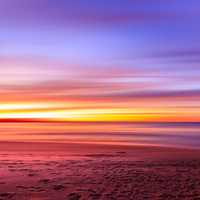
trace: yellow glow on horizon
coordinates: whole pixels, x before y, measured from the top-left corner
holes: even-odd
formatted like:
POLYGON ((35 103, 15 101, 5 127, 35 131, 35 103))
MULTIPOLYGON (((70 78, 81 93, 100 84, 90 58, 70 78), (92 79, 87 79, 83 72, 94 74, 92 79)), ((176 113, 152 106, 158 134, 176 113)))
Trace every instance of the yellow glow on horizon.
MULTIPOLYGON (((0 104, 0 119, 8 119, 12 120, 19 119, 33 119, 55 121, 70 121, 74 122, 79 121, 94 122, 103 121, 101 122, 124 121, 134 122, 141 121, 171 121, 169 120, 178 121, 193 121, 191 120, 199 121, 200 114, 198 109, 189 109, 189 110, 177 108, 176 109, 162 108, 148 108, 136 107, 132 108, 127 107, 121 108, 89 108, 89 107, 80 109, 76 108, 73 108, 73 106, 77 106, 77 103, 73 105, 73 102, 54 102, 56 103, 48 102, 32 103, 4 103, 0 104)), ((95 103, 92 106, 94 107, 95 103)))

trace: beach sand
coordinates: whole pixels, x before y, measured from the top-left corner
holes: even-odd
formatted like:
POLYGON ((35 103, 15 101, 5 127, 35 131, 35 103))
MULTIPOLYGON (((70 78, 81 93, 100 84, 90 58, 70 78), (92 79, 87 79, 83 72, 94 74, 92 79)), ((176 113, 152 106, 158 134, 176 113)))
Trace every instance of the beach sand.
POLYGON ((166 199, 195 200, 200 199, 200 150, 193 150, 146 146, 131 146, 79 144, 28 143, 9 142, 0 142, 0 200, 80 200, 78 199, 93 200, 99 199, 106 200, 126 200, 131 199, 136 200, 151 199, 149 200, 166 199))

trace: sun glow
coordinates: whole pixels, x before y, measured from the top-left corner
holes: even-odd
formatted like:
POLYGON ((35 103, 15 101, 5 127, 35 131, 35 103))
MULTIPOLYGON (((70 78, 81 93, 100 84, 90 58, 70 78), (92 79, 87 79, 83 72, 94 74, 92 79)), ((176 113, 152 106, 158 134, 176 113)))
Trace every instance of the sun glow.
POLYGON ((152 108, 148 107, 145 108, 141 107, 133 107, 129 106, 120 108, 116 107, 104 107, 106 108, 100 107, 98 109, 98 105, 94 102, 92 106, 90 103, 90 106, 83 103, 83 106, 79 101, 79 107, 77 107, 77 103, 69 102, 55 102, 57 103, 49 102, 42 102, 38 103, 4 103, 0 104, 0 119, 2 120, 6 119, 11 121, 21 119, 27 119, 51 121, 70 121, 77 122, 75 121, 96 122, 112 122, 116 121, 121 122, 127 121, 128 122, 135 122, 142 121, 140 122, 157 121, 199 121, 199 114, 198 110, 192 109, 188 110, 184 109, 173 109, 156 107, 152 108), (78 108, 82 106, 84 108, 78 108))

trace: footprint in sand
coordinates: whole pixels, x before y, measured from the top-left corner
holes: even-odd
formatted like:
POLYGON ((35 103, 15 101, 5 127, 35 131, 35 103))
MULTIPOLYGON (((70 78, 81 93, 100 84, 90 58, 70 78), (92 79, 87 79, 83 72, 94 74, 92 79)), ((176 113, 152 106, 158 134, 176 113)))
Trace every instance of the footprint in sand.
POLYGON ((10 199, 15 196, 15 193, 12 193, 6 192, 4 193, 0 193, 0 199, 4 199, 2 200, 6 199, 4 200, 10 199))
POLYGON ((47 184, 50 183, 50 179, 42 179, 38 181, 40 182, 39 183, 47 184))
POLYGON ((70 193, 67 198, 69 200, 79 200, 81 197, 81 195, 77 193, 70 193))
POLYGON ((65 188, 65 186, 61 185, 56 185, 52 188, 55 190, 61 190, 65 188))

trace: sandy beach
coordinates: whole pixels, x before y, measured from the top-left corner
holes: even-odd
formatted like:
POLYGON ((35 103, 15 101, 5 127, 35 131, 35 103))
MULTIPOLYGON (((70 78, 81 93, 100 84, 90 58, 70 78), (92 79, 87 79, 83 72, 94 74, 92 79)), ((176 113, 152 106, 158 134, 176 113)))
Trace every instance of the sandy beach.
POLYGON ((0 200, 200 200, 200 24, 200 0, 92 0, 0 0, 0 200))
POLYGON ((14 200, 75 200, 99 199, 106 200, 121 200, 134 199, 138 200, 149 199, 185 199, 189 200, 200 199, 200 152, 197 150, 187 150, 171 148, 136 146, 135 147, 123 146, 99 145, 77 144, 62 144, 22 143, 4 143, 2 142, 0 146, 0 200, 5 200, 9 199, 14 200))

